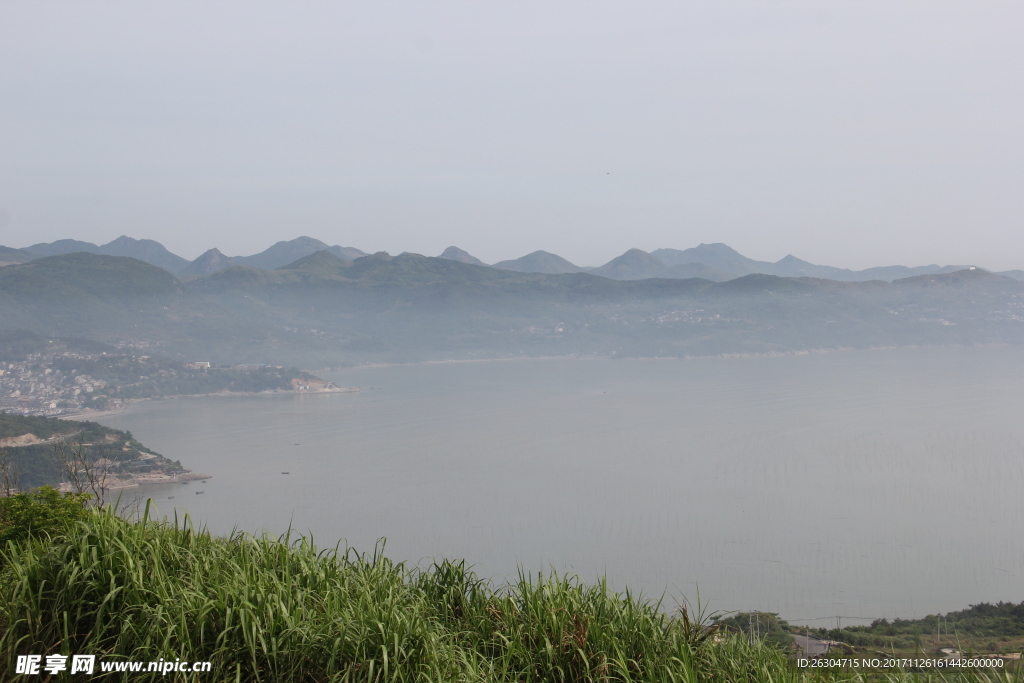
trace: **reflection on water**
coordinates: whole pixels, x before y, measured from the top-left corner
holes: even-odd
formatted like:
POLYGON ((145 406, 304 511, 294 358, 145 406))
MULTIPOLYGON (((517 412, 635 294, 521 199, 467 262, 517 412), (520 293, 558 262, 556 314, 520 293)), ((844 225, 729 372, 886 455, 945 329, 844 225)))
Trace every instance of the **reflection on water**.
POLYGON ((348 544, 367 550, 385 536, 390 557, 420 562, 435 556, 465 557, 484 575, 503 578, 522 566, 534 571, 551 566, 592 578, 599 574, 649 595, 699 596, 715 610, 761 609, 799 621, 815 617, 909 617, 962 608, 981 601, 1024 600, 1024 544, 1018 531, 1024 478, 1023 349, 994 348, 879 351, 772 358, 665 361, 528 361, 444 364, 362 369, 329 377, 341 385, 365 387, 359 394, 208 398, 143 403, 102 423, 131 432, 149 447, 215 478, 201 483, 148 488, 163 514, 184 509, 216 531, 232 529, 311 532, 320 545, 348 544))

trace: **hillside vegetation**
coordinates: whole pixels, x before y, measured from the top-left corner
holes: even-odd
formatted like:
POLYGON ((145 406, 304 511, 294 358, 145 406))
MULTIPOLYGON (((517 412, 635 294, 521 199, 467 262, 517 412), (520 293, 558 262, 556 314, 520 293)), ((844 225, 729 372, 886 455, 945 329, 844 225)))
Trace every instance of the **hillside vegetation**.
MULTIPOLYGON (((154 661, 169 657, 212 663, 208 679, 180 673, 127 674, 122 680, 217 681, 475 681, 495 683, 618 681, 767 681, 864 680, 864 674, 797 668, 784 650, 736 636, 717 641, 714 629, 692 621, 684 610, 668 615, 659 604, 610 591, 604 583, 585 584, 573 578, 553 575, 522 576, 510 585, 495 587, 477 578, 462 562, 439 561, 423 571, 390 562, 379 551, 367 556, 350 550, 320 551, 307 538, 256 538, 239 533, 220 538, 184 523, 128 522, 108 512, 94 511, 67 527, 7 544, 0 554, 0 669, 12 672, 17 654, 97 653, 102 661, 154 661)), ((1017 680, 971 670, 952 674, 915 674, 913 680, 1017 680)), ((911 680, 892 671, 882 679, 911 680)))
POLYGON ((572 578, 553 576, 523 577, 515 584, 496 589, 475 577, 463 563, 440 562, 423 572, 392 563, 379 553, 364 556, 353 551, 319 551, 306 539, 253 538, 240 533, 221 538, 183 524, 131 523, 98 511, 65 536, 9 545, 3 554, 8 573, 0 584, 0 665, 11 671, 17 652, 97 652, 114 659, 155 660, 169 656, 212 662, 213 680, 266 681, 501 681, 678 680, 682 678, 749 680, 752 665, 783 673, 789 667, 783 652, 750 648, 739 641, 711 648, 707 638, 712 634, 682 617, 669 618, 652 603, 611 592, 604 584, 586 585, 572 578))
POLYGON ((920 619, 879 619, 866 626, 850 626, 839 629, 817 629, 810 631, 820 637, 840 641, 856 648, 867 648, 935 653, 943 647, 973 652, 1000 653, 1020 652, 1024 647, 1024 603, 1000 602, 996 604, 980 603, 963 610, 927 616, 920 619))
POLYGON ((141 444, 128 432, 114 429, 89 421, 78 422, 45 417, 14 415, 0 412, 0 447, 5 451, 16 474, 20 489, 31 489, 45 485, 56 486, 67 479, 66 467, 55 449, 64 449, 64 457, 89 463, 104 462, 103 468, 108 474, 105 485, 112 487, 140 472, 155 472, 178 473, 184 471, 179 461, 170 460, 141 444), (45 441, 24 445, 3 445, 14 437, 31 436, 45 441))

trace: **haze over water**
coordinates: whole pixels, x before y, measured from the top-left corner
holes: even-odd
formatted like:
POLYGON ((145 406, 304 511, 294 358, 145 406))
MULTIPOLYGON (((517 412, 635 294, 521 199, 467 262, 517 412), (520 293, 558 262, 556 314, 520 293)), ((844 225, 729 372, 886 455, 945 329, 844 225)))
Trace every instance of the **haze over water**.
POLYGON ((616 587, 697 598, 714 610, 762 609, 799 622, 826 617, 910 617, 965 608, 980 601, 1024 601, 1024 543, 1019 532, 1024 478, 1024 350, 1013 348, 951 348, 829 353, 786 357, 647 361, 548 360, 434 364, 357 369, 325 377, 364 390, 351 394, 197 398, 141 403, 101 423, 131 432, 148 446, 213 480, 147 488, 164 515, 182 508, 217 532, 241 529, 312 532, 321 547, 342 540, 369 552, 378 538, 387 537, 387 556, 416 563, 443 556, 468 559, 482 575, 502 580, 518 568, 570 570, 589 580, 605 573, 616 587))

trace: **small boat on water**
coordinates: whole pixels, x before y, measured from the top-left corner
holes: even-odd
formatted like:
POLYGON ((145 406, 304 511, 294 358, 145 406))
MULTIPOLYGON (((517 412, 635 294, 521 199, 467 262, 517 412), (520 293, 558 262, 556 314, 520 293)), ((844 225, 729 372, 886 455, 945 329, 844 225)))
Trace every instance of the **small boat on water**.
POLYGON ((173 499, 176 497, 174 496, 169 496, 168 499, 173 499))
POLYGON ((203 491, 195 491, 196 495, 202 494, 205 492, 203 491))
POLYGON ((282 471, 281 473, 282 475, 286 475, 291 474, 287 471, 282 471))

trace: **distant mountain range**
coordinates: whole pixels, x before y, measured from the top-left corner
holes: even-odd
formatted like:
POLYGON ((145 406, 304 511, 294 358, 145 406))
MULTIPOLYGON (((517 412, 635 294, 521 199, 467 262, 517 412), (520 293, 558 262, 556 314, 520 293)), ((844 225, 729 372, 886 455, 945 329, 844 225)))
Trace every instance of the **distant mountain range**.
MULTIPOLYGON (((537 251, 517 259, 495 263, 492 267, 511 271, 553 274, 586 272, 618 280, 636 280, 654 278, 684 279, 699 278, 721 282, 757 273, 785 277, 810 277, 851 282, 877 280, 890 281, 920 275, 954 272, 970 266, 964 265, 932 265, 912 267, 898 265, 871 268, 859 271, 813 264, 790 255, 774 263, 749 259, 723 243, 703 244, 684 250, 662 248, 649 253, 638 249, 631 249, 600 267, 580 267, 557 255, 542 251, 537 251)), ((483 262, 460 248, 452 246, 445 250, 439 257, 484 266, 483 262)), ((1024 270, 1009 270, 998 274, 1024 281, 1024 270)))
MULTIPOLYGON (((382 252, 350 260, 323 248, 272 270, 236 262, 223 268, 223 254, 205 254, 214 273, 181 278, 136 258, 79 252, 38 258, 0 268, 0 333, 22 330, 43 336, 72 337, 155 350, 183 359, 327 367, 358 363, 530 356, 664 357, 940 344, 1024 344, 1024 320, 1019 309, 1024 282, 977 268, 884 281, 854 282, 753 273, 719 282, 704 278, 665 277, 619 280, 588 272, 550 274, 527 272, 406 253, 395 256, 382 252)), ((704 264, 666 263, 652 254, 633 249, 602 267, 606 273, 629 278, 654 267, 677 273, 683 268, 708 269, 704 264)), ((536 263, 560 265, 556 255, 531 254, 536 263)))
MULTIPOLYGON (((517 259, 501 261, 490 266, 497 269, 526 273, 550 274, 588 273, 617 280, 637 280, 655 278, 683 279, 698 278, 721 282, 756 273, 786 277, 811 277, 849 282, 877 280, 890 281, 917 275, 936 274, 962 270, 966 265, 884 266, 857 271, 809 263, 791 255, 776 262, 758 261, 744 256, 725 244, 703 244, 683 250, 662 248, 649 253, 638 249, 631 249, 598 268, 578 266, 555 254, 539 250, 517 259)), ((345 262, 368 255, 359 249, 334 245, 306 236, 279 242, 260 253, 248 256, 227 256, 214 247, 191 262, 172 253, 156 241, 123 236, 103 245, 69 239, 37 244, 21 249, 0 246, 0 266, 26 262, 37 258, 78 252, 131 257, 162 268, 184 279, 203 277, 233 266, 247 266, 273 271, 319 251, 327 251, 345 262)), ((450 246, 438 258, 479 266, 488 264, 455 246, 450 246)), ((1010 270, 999 274, 1024 281, 1024 270, 1010 270)))
POLYGON ((128 256, 156 266, 185 278, 204 276, 235 265, 243 265, 272 270, 318 251, 326 250, 343 259, 350 260, 367 255, 360 250, 350 247, 330 246, 319 240, 304 236, 288 241, 280 241, 262 252, 248 256, 228 257, 214 247, 191 262, 171 252, 158 242, 146 239, 140 240, 125 236, 121 236, 109 243, 102 245, 71 239, 64 239, 49 243, 38 243, 22 249, 16 249, 0 246, 0 266, 30 261, 36 258, 82 252, 114 256, 128 256))

